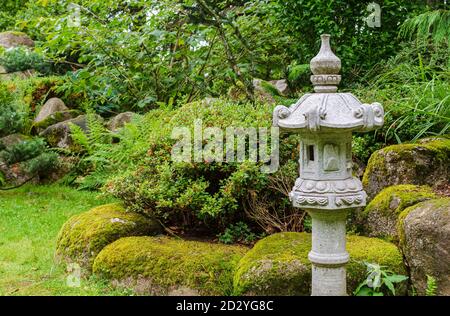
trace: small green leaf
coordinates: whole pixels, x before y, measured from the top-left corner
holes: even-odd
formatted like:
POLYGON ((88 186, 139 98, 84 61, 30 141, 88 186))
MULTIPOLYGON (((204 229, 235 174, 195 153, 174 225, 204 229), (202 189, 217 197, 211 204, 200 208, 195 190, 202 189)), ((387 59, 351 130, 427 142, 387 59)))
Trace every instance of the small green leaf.
POLYGON ((388 278, 390 282, 395 283, 399 283, 404 281, 408 279, 408 277, 403 275, 389 275, 391 276, 387 276, 387 280, 388 278))
POLYGON ((393 295, 395 295, 395 288, 393 284, 389 279, 390 278, 383 278, 384 284, 386 285, 393 295))

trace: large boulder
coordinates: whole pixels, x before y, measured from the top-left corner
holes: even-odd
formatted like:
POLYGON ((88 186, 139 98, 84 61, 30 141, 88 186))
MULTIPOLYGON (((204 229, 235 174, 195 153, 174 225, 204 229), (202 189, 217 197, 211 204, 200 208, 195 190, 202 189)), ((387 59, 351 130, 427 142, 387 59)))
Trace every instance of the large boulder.
MULTIPOLYGON (((311 248, 311 235, 306 233, 278 233, 260 240, 241 260, 238 265, 234 280, 235 295, 310 295, 311 279, 311 264, 308 259, 308 254, 311 248)), ((386 267, 399 274, 406 274, 402 256, 395 245, 380 239, 357 236, 347 236, 347 249, 350 254, 350 261, 347 266, 347 291, 350 295, 366 277, 366 267, 364 262, 377 263, 386 267)))
POLYGON ((69 263, 77 263, 88 272, 90 271, 95 258, 102 249, 109 244, 122 237, 148 235, 152 235, 161 233, 161 227, 158 222, 133 212, 126 212, 121 204, 109 204, 97 207, 87 212, 72 217, 64 224, 58 236, 56 253, 58 260, 69 263))
POLYGON ((370 199, 377 195, 383 188, 394 185, 401 184, 405 184, 428 185, 434 187, 438 187, 442 185, 448 184, 450 177, 450 138, 446 137, 433 137, 431 138, 423 139, 416 143, 412 144, 404 144, 389 146, 373 153, 369 160, 366 170, 363 177, 363 185, 370 199))
POLYGON ((235 267, 239 260, 248 249, 240 246, 233 246, 195 241, 189 241, 165 237, 129 237, 120 239, 104 248, 95 259, 93 270, 95 274, 111 279, 114 285, 132 288, 137 294, 160 295, 228 295, 232 294, 233 275, 235 267))
POLYGON ((73 142, 71 135, 71 124, 78 126, 85 132, 89 132, 88 126, 87 119, 86 115, 81 115, 76 118, 57 123, 48 127, 43 131, 39 135, 46 139, 50 146, 54 147, 71 149, 76 150, 76 148, 72 148, 73 142))
POLYGON ((114 132, 118 130, 124 126, 127 123, 131 122, 134 116, 138 115, 137 114, 132 112, 125 112, 117 115, 110 119, 109 123, 108 124, 108 128, 109 130, 114 132))
POLYGON ((433 276, 437 281, 437 295, 450 295, 450 198, 442 198, 428 201, 422 202, 406 209, 400 214, 400 242, 406 260, 410 270, 411 278, 412 283, 418 294, 424 295, 427 287, 427 276, 433 276))
POLYGON ((55 97, 46 101, 45 103, 40 110, 38 114, 34 120, 35 124, 43 121, 53 114, 57 112, 61 112, 68 111, 69 109, 61 99, 55 97))
POLYGON ((398 241, 398 218, 401 212, 406 208, 426 200, 437 198, 437 195, 427 186, 405 185, 397 185, 383 189, 366 207, 362 212, 358 214, 358 224, 362 227, 365 234, 372 237, 378 237, 387 238, 391 240, 398 241))
POLYGON ((6 31, 8 32, 4 32, 0 33, 0 46, 4 47, 6 49, 12 48, 20 46, 26 46, 32 48, 35 46, 34 42, 29 36, 24 33, 20 32, 6 31))

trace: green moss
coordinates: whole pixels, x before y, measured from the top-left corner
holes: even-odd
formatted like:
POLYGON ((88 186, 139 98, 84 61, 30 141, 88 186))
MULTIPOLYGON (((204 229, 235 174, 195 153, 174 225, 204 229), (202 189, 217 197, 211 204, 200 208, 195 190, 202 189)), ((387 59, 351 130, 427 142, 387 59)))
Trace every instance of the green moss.
POLYGON ((8 31, 0 33, 0 35, 4 35, 9 34, 16 36, 24 36, 28 37, 28 35, 22 32, 18 31, 8 31))
POLYGON ((161 228, 157 223, 138 214, 125 211, 121 204, 107 204, 109 205, 99 206, 89 211, 75 216, 71 218, 65 223, 60 232, 57 241, 57 248, 56 252, 58 258, 68 262, 76 262, 89 271, 96 256, 106 245, 122 237, 129 236, 135 236, 159 233, 161 228))
POLYGON ((372 174, 373 170, 376 170, 383 174, 385 174, 387 170, 386 169, 386 164, 385 157, 382 153, 381 155, 381 150, 377 151, 375 151, 370 157, 365 171, 363 175, 362 182, 363 186, 366 187, 369 185, 369 178, 372 174))
MULTIPOLYGON (((261 240, 240 260, 234 279, 234 286, 235 294, 278 295, 310 295, 311 265, 307 257, 311 247, 311 235, 306 233, 277 233, 261 240)), ((348 293, 352 292, 365 277, 366 269, 364 262, 378 263, 387 266, 394 271, 401 274, 405 273, 402 256, 395 245, 380 239, 356 236, 347 236, 347 249, 350 254, 350 261, 347 266, 347 279, 348 293)))
POLYGON ((427 186, 405 185, 394 185, 396 186, 391 186, 384 189, 368 204, 363 213, 366 217, 368 213, 376 211, 386 215, 394 214, 399 215, 405 208, 425 200, 436 198, 438 196, 427 186))
POLYGON ((148 290, 151 294, 162 295, 181 288, 187 288, 203 295, 229 295, 232 291, 232 283, 234 270, 237 263, 242 256, 248 249, 240 246, 231 246, 194 241, 188 241, 165 237, 129 237, 120 239, 104 248, 95 260, 93 268, 94 273, 107 278, 121 281, 133 279, 138 280, 141 288, 145 282, 148 290))
POLYGON ((81 112, 77 110, 70 110, 68 111, 62 111, 56 112, 51 115, 45 119, 39 122, 33 124, 34 129, 43 129, 47 128, 47 127, 55 124, 75 117, 81 114, 81 112))
MULTIPOLYGON (((379 181, 383 182, 384 178, 389 176, 386 167, 386 157, 394 154, 397 160, 402 160, 407 164, 411 164, 411 169, 415 169, 414 162, 417 150, 428 151, 430 156, 442 165, 446 165, 450 163, 450 139, 448 135, 443 136, 426 138, 421 140, 416 143, 411 143, 392 145, 384 148, 373 153, 369 160, 362 180, 363 186, 367 188, 370 184, 371 181, 379 181)), ((421 170, 417 170, 419 175, 421 170)))

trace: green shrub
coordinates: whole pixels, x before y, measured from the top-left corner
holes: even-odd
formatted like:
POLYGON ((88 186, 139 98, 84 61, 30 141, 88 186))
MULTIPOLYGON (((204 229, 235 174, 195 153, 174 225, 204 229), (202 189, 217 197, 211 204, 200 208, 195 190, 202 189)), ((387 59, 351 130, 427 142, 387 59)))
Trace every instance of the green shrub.
POLYGON ((19 162, 25 161, 38 156, 45 150, 46 146, 44 140, 39 138, 34 138, 36 139, 26 140, 18 143, 8 148, 5 148, 1 153, 1 158, 10 165, 19 162))
POLYGON ((239 223, 229 225, 229 226, 223 233, 218 235, 219 241, 225 244, 230 244, 238 242, 243 243, 250 243, 256 240, 257 236, 253 233, 246 223, 242 222, 237 222, 239 223))
POLYGON ((37 70, 38 72, 46 74, 50 72, 50 64, 45 61, 44 57, 40 54, 36 52, 32 51, 25 47, 15 47, 17 48, 10 49, 4 52, 0 58, 0 62, 9 72, 13 72, 22 71, 33 69, 37 70))
POLYGON ((51 172, 56 170, 59 166, 59 157, 57 153, 50 151, 45 151, 39 155, 22 163, 26 171, 30 174, 34 175, 38 175, 42 177, 48 176, 51 172))
POLYGON ((7 85, 1 82, 0 83, 0 137, 3 137, 12 134, 21 130, 24 126, 24 113, 20 112, 15 105, 15 101, 14 96, 7 85))
MULTIPOLYGON (((99 162, 95 171, 84 177, 84 181, 95 178, 115 172, 116 176, 112 177, 104 187, 105 191, 123 200, 131 210, 156 217, 167 225, 181 226, 188 229, 224 230, 231 224, 243 221, 256 222, 266 230, 268 225, 255 220, 250 206, 255 197, 260 197, 258 207, 268 213, 293 214, 287 195, 276 189, 269 188, 277 174, 265 174, 260 171, 261 164, 247 161, 241 163, 233 162, 172 162, 171 151, 176 140, 170 138, 172 128, 178 126, 187 126, 192 133, 194 119, 202 119, 202 127, 215 126, 224 129, 229 126, 240 127, 270 127, 273 107, 265 105, 236 104, 219 100, 212 102, 195 102, 184 106, 178 110, 163 110, 151 111, 133 124, 129 124, 117 134, 119 144, 103 144, 89 159, 99 162)), ((287 186, 292 187, 296 174, 295 164, 286 164, 297 157, 298 137, 283 135, 281 139, 280 161, 287 186)), ((294 229, 287 225, 279 224, 274 231, 294 229)), ((281 184, 275 182, 275 188, 281 184)))

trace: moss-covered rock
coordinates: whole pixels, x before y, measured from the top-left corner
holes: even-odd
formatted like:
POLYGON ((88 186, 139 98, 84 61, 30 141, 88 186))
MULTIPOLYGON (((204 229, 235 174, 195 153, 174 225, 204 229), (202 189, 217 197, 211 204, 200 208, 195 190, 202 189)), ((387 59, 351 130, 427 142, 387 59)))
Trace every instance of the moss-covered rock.
POLYGON ((366 207, 359 215, 358 222, 363 228, 365 234, 372 237, 381 237, 393 240, 398 241, 397 227, 399 214, 406 208, 426 200, 437 198, 437 196, 430 187, 426 186, 406 185, 397 185, 383 189, 366 207))
POLYGON ((398 227, 400 238, 400 244, 407 263, 410 270, 412 284, 419 295, 425 295, 425 291, 427 287, 427 275, 434 277, 437 282, 437 295, 450 295, 450 198, 440 198, 419 203, 406 209, 400 214, 398 227))
POLYGON ((79 151, 80 149, 75 146, 73 141, 71 137, 71 131, 70 124, 74 124, 81 128, 85 133, 89 132, 89 129, 86 115, 80 115, 78 117, 51 125, 44 130, 39 135, 45 138, 50 146, 55 147, 61 148, 65 148, 69 149, 73 151, 79 151))
POLYGON ((89 272, 96 256, 107 245, 122 237, 132 236, 151 235, 160 233, 161 229, 160 225, 154 221, 136 213, 126 212, 121 204, 110 204, 97 207, 89 211, 75 216, 71 218, 65 223, 60 232, 57 241, 57 247, 56 254, 58 259, 69 263, 74 261, 89 272))
POLYGON ((33 123, 32 127, 34 131, 39 132, 44 130, 48 127, 57 123, 72 119, 73 118, 78 116, 82 113, 81 112, 77 110, 69 110, 65 111, 58 111, 53 113, 49 115, 44 119, 38 122, 33 123))
MULTIPOLYGON (((310 295, 311 277, 311 264, 307 258, 311 247, 311 235, 306 233, 277 233, 261 240, 239 262, 234 279, 234 286, 235 294, 244 295, 310 295)), ((347 249, 350 254, 350 261, 347 266, 347 287, 349 295, 353 292, 359 283, 364 280, 366 273, 364 262, 376 263, 383 265, 400 274, 406 274, 401 254, 395 245, 380 239, 356 236, 347 236, 347 249)))
POLYGON ((129 237, 120 239, 104 248, 99 254, 95 260, 93 268, 94 273, 112 280, 117 285, 122 285, 133 288, 138 294, 165 295, 188 294, 193 295, 228 295, 232 293, 233 281, 233 276, 236 264, 248 249, 240 246, 231 246, 195 241, 188 241, 166 237, 129 237))
POLYGON ((370 199, 377 195, 384 187, 401 184, 429 185, 433 187, 448 183, 450 178, 450 138, 446 136, 423 139, 416 143, 395 145, 386 147, 373 153, 369 160, 362 182, 365 189, 370 199))

